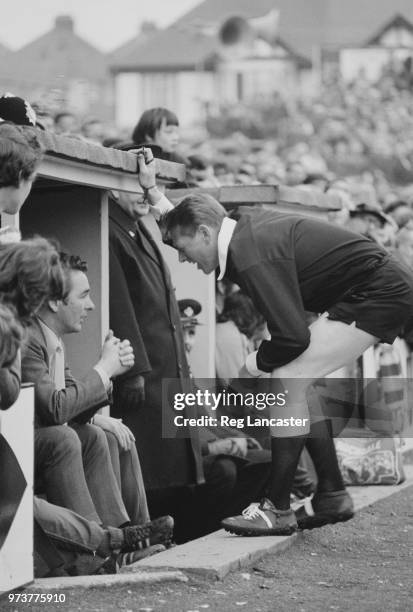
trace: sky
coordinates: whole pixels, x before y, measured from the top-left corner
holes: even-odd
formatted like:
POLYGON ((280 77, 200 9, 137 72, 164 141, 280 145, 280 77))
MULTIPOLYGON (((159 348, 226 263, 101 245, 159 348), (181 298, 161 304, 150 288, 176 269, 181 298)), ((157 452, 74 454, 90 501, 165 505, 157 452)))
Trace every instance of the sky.
POLYGON ((64 14, 73 16, 76 33, 102 51, 111 51, 137 34, 140 22, 147 20, 153 21, 164 28, 203 0, 14 0, 2 1, 0 25, 0 43, 13 50, 18 49, 53 28, 56 16, 64 14))

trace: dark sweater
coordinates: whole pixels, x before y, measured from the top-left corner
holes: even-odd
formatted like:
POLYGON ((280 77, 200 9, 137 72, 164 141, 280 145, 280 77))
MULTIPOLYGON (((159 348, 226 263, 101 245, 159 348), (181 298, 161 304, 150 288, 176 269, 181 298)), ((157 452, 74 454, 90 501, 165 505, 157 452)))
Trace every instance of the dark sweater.
POLYGON ((321 313, 339 301, 345 293, 368 276, 387 255, 386 251, 370 240, 340 227, 306 217, 279 213, 260 209, 241 213, 229 245, 226 276, 240 287, 249 296, 267 321, 272 340, 262 342, 257 355, 257 368, 268 372, 289 362, 300 355, 308 346, 310 338, 305 311, 321 313))

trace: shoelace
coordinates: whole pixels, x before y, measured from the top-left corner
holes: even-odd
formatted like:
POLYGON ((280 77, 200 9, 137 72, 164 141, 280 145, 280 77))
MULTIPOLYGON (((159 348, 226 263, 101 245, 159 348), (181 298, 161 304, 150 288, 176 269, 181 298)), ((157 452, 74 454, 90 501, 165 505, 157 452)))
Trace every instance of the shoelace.
POLYGON ((242 511, 242 515, 245 519, 250 520, 254 519, 260 516, 261 516, 261 512, 259 508, 260 504, 256 502, 252 503, 246 508, 242 511))

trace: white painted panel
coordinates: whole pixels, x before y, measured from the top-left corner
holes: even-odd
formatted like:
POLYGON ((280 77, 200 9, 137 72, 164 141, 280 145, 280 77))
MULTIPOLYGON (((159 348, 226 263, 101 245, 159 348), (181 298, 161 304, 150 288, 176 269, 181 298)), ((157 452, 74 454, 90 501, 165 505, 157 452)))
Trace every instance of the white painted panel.
MULTIPOLYGON (((17 460, 27 484, 7 535, 0 552, 0 595, 19 586, 29 583, 33 580, 33 430, 34 408, 34 395, 33 386, 22 388, 19 397, 14 405, 6 411, 0 411, 0 433, 6 440, 17 460)), ((3 496, 0 502, 0 509, 6 502, 3 496)), ((1 469, 0 465, 0 491, 1 489, 1 469)))

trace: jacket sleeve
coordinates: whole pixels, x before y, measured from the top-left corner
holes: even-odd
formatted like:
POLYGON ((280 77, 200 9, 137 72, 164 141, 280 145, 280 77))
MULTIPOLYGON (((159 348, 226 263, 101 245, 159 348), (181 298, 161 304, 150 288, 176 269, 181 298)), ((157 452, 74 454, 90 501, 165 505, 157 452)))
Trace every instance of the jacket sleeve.
POLYGON ((110 292, 109 290, 110 327, 121 340, 128 339, 133 347, 135 359, 134 366, 119 378, 125 380, 151 371, 151 367, 138 322, 136 318, 130 295, 126 278, 117 252, 112 243, 110 243, 109 262, 110 292))
POLYGON ((242 287, 253 301, 257 308, 266 319, 271 339, 262 342, 257 352, 257 367, 264 372, 269 372, 288 363, 300 355, 308 347, 310 340, 310 332, 307 325, 305 312, 297 279, 294 261, 285 259, 268 262, 261 262, 242 272, 242 287))
POLYGON ((20 364, 20 356, 18 355, 12 365, 8 368, 0 368, 0 410, 5 410, 12 406, 17 399, 20 391, 21 376, 20 371, 21 371, 20 364))
POLYGON ((31 341, 24 348, 22 358, 22 382, 32 382, 35 386, 35 404, 36 422, 42 426, 61 425, 72 420, 77 416, 93 408, 95 411, 109 402, 108 395, 99 374, 93 369, 88 372, 82 380, 75 380, 71 374, 69 368, 65 368, 65 377, 66 389, 56 390, 54 382, 50 376, 43 349, 37 342, 31 341))

